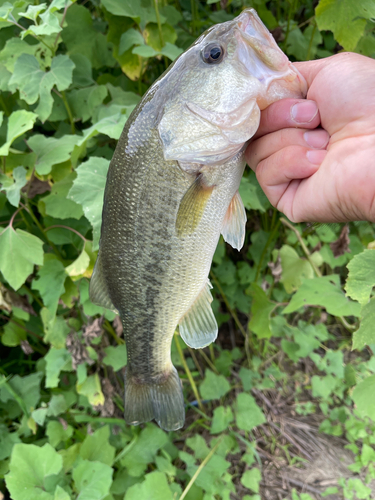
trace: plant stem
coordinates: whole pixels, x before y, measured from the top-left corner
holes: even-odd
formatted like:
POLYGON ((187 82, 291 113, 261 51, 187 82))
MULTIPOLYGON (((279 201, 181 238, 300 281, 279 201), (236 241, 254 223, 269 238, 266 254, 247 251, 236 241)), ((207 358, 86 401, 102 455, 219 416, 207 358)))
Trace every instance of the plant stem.
POLYGON ((158 28, 159 37, 160 41, 161 48, 165 47, 164 46, 164 41, 162 32, 162 28, 159 11, 158 6, 158 0, 153 0, 156 16, 158 28))
POLYGON ((276 231, 277 232, 280 225, 280 219, 275 225, 271 233, 270 234, 268 239, 264 247, 258 264, 257 269, 256 275, 254 280, 255 284, 258 280, 260 273, 262 264, 268 248, 275 235, 276 231))
POLYGON ((204 408, 201 401, 197 387, 184 357, 184 355, 181 346, 180 347, 178 336, 176 332, 175 333, 175 342, 179 356, 185 370, 187 376, 191 385, 193 391, 200 410, 204 412, 204 408))
POLYGON ((315 21, 314 24, 312 32, 309 43, 309 45, 306 57, 306 61, 310 60, 310 56, 313 42, 317 26, 315 21))
POLYGON ((68 114, 71 127, 72 134, 75 134, 75 131, 74 118, 68 102, 64 91, 61 92, 61 97, 64 103, 64 105, 68 114))
POLYGON ((86 243, 87 239, 80 233, 76 230, 70 227, 63 225, 54 225, 47 227, 44 231, 46 232, 50 230, 51 229, 58 228, 62 228, 73 232, 76 234, 86 243))
POLYGON ((307 259, 311 265, 315 273, 318 277, 322 277, 322 275, 319 269, 311 258, 310 252, 303 241, 303 240, 298 230, 288 221, 284 218, 280 218, 280 222, 285 226, 292 230, 295 234, 307 259))
POLYGON ((226 305, 226 306, 234 320, 237 326, 241 332, 245 339, 246 337, 246 333, 241 323, 240 322, 236 313, 231 307, 219 282, 216 277, 211 270, 210 273, 211 277, 218 289, 226 305))
POLYGON ((103 325, 105 330, 112 336, 118 345, 122 345, 126 343, 125 342, 124 340, 119 338, 111 325, 108 320, 105 320, 104 325, 103 325))
POLYGON ((221 442, 223 438, 221 438, 212 449, 205 458, 200 465, 197 470, 192 477, 182 494, 179 499, 179 500, 183 500, 186 496, 193 485, 196 479, 200 473, 209 461, 214 454, 221 443, 221 442))

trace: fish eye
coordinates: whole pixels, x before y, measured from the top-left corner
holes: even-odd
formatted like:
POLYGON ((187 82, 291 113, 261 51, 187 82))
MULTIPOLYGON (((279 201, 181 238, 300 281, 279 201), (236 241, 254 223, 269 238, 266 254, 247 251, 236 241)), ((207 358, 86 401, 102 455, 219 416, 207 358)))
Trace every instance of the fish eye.
POLYGON ((203 61, 208 64, 217 64, 221 62, 223 58, 224 54, 224 48, 220 45, 217 43, 210 43, 205 47, 203 48, 201 53, 203 61))

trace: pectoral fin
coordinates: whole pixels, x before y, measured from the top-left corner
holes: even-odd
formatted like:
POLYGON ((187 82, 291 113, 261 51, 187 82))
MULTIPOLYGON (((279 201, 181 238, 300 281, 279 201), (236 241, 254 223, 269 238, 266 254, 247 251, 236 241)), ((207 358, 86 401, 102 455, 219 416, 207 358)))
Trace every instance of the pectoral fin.
POLYGON ((225 216, 221 232, 225 241, 238 250, 240 250, 244 243, 246 228, 246 220, 247 222, 246 212, 242 200, 238 191, 237 191, 232 199, 225 216))
POLYGON ((187 345, 195 349, 204 347, 215 341, 218 333, 218 328, 216 320, 211 307, 212 298, 210 290, 211 286, 209 282, 208 282, 194 303, 189 310, 179 322, 179 331, 181 336, 187 345))
POLYGON ((99 250, 98 257, 94 269, 93 274, 90 281, 89 292, 90 300, 95 304, 106 308, 118 313, 117 309, 114 306, 109 296, 108 290, 104 278, 102 268, 102 263, 99 250))
POLYGON ((214 186, 207 186, 204 184, 203 175, 200 174, 184 195, 180 203, 176 221, 176 231, 178 236, 181 237, 187 236, 193 233, 197 227, 203 215, 205 208, 213 190, 214 186))

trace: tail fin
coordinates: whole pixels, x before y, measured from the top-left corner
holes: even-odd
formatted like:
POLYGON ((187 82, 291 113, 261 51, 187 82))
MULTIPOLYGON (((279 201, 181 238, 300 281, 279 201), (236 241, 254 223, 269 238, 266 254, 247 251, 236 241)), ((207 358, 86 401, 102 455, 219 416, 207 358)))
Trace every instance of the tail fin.
POLYGON ((128 424, 135 425, 152 420, 154 418, 161 428, 167 431, 177 430, 183 426, 185 418, 184 402, 181 383, 176 369, 173 368, 167 379, 161 383, 140 384, 135 382, 132 376, 125 375, 125 420, 128 424))

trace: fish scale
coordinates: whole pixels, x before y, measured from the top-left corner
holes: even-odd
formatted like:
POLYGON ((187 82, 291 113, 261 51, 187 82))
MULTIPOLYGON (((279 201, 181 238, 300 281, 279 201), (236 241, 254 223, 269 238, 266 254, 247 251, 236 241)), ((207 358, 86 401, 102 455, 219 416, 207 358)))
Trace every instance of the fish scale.
POLYGON ((90 285, 90 297, 93 302, 118 311, 122 320, 128 355, 125 379, 125 420, 132 425, 155 419, 163 429, 172 430, 180 428, 184 421, 184 405, 180 380, 171 360, 171 342, 178 324, 181 336, 188 345, 195 348, 204 347, 216 339, 218 329, 211 307, 212 298, 208 278, 211 262, 220 234, 235 248, 240 249, 244 243, 246 215, 238 190, 245 165, 244 154, 246 143, 258 128, 261 108, 282 97, 300 97, 305 93, 306 84, 279 49, 253 9, 248 9, 234 20, 212 28, 198 39, 149 90, 127 121, 109 168, 105 193, 99 254, 90 285), (202 54, 210 54, 210 47, 214 47, 215 61, 204 61, 202 54), (257 76, 246 70, 246 64, 257 76))

